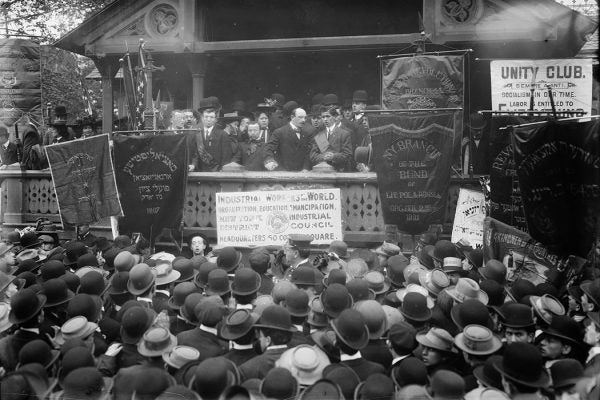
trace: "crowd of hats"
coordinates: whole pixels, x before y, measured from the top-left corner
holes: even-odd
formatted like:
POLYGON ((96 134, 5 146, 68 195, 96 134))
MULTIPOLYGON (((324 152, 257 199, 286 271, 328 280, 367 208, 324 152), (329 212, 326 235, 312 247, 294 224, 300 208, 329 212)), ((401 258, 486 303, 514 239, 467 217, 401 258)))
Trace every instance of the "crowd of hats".
MULTIPOLYGON (((376 249, 349 249, 346 243, 334 240, 327 249, 329 264, 317 266, 307 260, 289 266, 285 276, 277 272, 276 246, 255 248, 248 255, 230 246, 208 254, 183 256, 160 252, 147 256, 138 253, 130 238, 123 235, 112 240, 96 237, 59 243, 56 226, 8 233, 0 245, 0 364, 4 373, 0 382, 0 398, 5 399, 316 399, 509 399, 523 393, 559 398, 597 399, 600 388, 600 279, 572 279, 567 286, 559 288, 547 282, 537 284, 511 275, 503 261, 486 258, 482 249, 423 236, 415 252, 405 254, 397 244, 385 242, 376 249)), ((311 237, 290 237, 290 249, 309 249, 311 237)))

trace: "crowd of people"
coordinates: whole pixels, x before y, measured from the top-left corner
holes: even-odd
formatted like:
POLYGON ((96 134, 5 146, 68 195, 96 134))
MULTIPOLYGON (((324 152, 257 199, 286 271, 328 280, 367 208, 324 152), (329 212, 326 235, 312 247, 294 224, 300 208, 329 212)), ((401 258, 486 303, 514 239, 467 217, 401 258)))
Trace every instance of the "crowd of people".
POLYGON ((74 239, 62 243, 56 225, 41 220, 36 226, 8 233, 0 244, 0 397, 4 400, 69 399, 191 399, 376 399, 598 399, 600 388, 600 279, 591 265, 584 269, 581 280, 562 289, 547 282, 536 285, 509 272, 502 260, 485 260, 481 249, 423 234, 413 252, 404 253, 397 243, 385 242, 375 249, 349 248, 345 242, 334 240, 324 252, 316 253, 309 235, 290 235, 285 244, 256 248, 243 253, 232 247, 212 249, 207 238, 194 233, 181 254, 152 250, 148 240, 121 235, 111 239, 93 235, 87 225, 80 226, 74 239))

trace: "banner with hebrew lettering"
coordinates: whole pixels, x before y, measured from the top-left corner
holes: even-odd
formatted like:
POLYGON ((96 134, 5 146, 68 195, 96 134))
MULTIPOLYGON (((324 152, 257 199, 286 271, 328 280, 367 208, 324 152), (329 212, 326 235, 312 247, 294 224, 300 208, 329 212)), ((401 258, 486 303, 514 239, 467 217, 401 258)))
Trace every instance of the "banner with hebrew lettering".
POLYGON ((12 126, 23 114, 27 114, 39 123, 41 119, 41 87, 40 44, 24 39, 0 39, 0 121, 7 126, 12 126))
POLYGON ((163 228, 179 229, 182 219, 188 168, 188 154, 189 150, 186 144, 187 135, 164 134, 156 136, 119 136, 114 138, 114 150, 116 178, 123 205, 124 217, 120 225, 126 232, 139 232, 151 240, 160 234, 163 228))
POLYGON ((586 257, 592 248, 593 243, 598 234, 598 224, 600 216, 600 121, 595 120, 586 122, 569 121, 563 122, 550 122, 540 125, 516 127, 512 135, 516 168, 520 183, 525 212, 531 236, 544 244, 557 254, 586 257))
POLYGON ((520 278, 524 278, 536 284, 547 281, 551 278, 560 258, 542 244, 534 239, 528 234, 516 228, 487 216, 484 220, 483 249, 484 262, 493 259, 503 261, 507 267, 507 277, 510 282, 520 278))
POLYGON ((481 247, 483 239, 483 221, 486 215, 484 194, 481 192, 463 188, 460 188, 457 203, 453 224, 451 239, 453 243, 463 240, 468 242, 474 247, 481 247))
POLYGON ((84 139, 80 139, 64 143, 46 146, 45 149, 49 163, 61 218, 64 223, 72 225, 87 224, 97 221, 104 217, 120 215, 121 210, 110 152, 108 135, 104 134, 84 139))
POLYGON ((454 130, 461 113, 447 113, 411 115, 411 116, 395 114, 369 115, 370 132, 373 149, 373 159, 378 181, 381 204, 385 223, 399 226, 399 230, 411 234, 418 234, 427 230, 430 224, 441 223, 444 217, 454 149, 456 144, 460 144, 460 137, 454 130))

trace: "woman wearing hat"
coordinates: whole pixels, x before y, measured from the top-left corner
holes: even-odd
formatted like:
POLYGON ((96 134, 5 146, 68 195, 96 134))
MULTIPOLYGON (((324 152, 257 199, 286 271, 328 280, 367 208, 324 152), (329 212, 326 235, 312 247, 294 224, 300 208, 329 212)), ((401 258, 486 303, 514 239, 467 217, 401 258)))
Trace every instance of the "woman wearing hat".
POLYGON ((426 333, 417 334, 416 340, 421 346, 421 357, 427 368, 429 377, 437 371, 443 369, 453 371, 460 372, 458 353, 454 346, 454 338, 444 329, 433 327, 426 333))

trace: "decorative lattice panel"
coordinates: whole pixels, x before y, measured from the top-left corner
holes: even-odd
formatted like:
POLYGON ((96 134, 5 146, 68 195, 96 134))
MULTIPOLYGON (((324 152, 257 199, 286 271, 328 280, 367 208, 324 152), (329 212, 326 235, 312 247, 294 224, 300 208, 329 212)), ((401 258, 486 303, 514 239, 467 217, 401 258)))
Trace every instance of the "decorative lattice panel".
POLYGON ((35 179, 23 180, 23 186, 25 198, 25 213, 36 214, 57 214, 59 209, 51 179, 37 178, 35 179))

